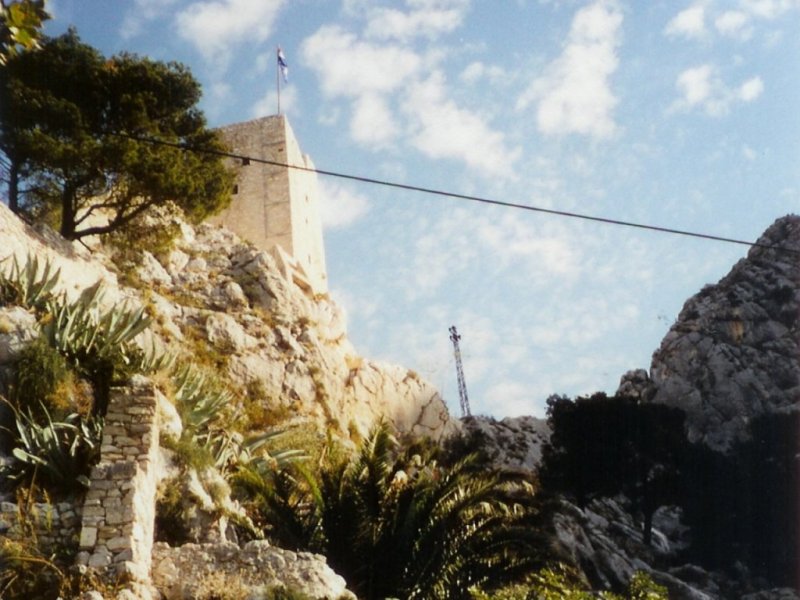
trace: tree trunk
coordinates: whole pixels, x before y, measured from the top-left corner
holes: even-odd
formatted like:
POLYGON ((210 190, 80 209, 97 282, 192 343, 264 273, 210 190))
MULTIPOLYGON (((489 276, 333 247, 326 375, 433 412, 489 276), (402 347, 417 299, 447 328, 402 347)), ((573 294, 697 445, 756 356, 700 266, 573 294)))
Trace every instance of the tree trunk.
POLYGON ((9 190, 8 205, 10 210, 15 213, 19 213, 19 165, 13 158, 10 163, 9 178, 9 190))
POLYGON ((75 198, 76 190, 72 184, 66 184, 62 192, 62 197, 61 202, 62 206, 61 225, 60 233, 65 238, 70 240, 73 239, 75 230, 75 198))
POLYGON ((643 541, 646 546, 651 546, 652 542, 652 520, 654 511, 648 505, 644 511, 643 534, 643 541))

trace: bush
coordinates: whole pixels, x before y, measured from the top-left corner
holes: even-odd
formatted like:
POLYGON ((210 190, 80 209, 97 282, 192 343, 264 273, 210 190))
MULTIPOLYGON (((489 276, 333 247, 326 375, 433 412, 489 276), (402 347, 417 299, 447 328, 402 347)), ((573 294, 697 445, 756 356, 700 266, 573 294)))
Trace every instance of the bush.
POLYGON ((13 409, 15 429, 5 429, 12 440, 12 461, 0 467, 0 480, 4 487, 13 489, 23 486, 32 486, 37 483, 56 493, 68 496, 75 493, 76 485, 88 487, 89 483, 88 475, 90 467, 99 457, 99 449, 102 436, 102 419, 86 419, 74 413, 59 421, 53 420, 43 405, 41 409, 44 416, 44 424, 40 425, 30 412, 13 409))
POLYGON ((597 599, 604 600, 669 600, 666 588, 657 584, 644 572, 636 572, 632 578, 624 595, 620 595, 605 591, 595 593, 584 588, 574 573, 562 564, 544 569, 533 575, 531 583, 511 586, 488 593, 477 591, 472 594, 473 600, 593 600, 597 599))
POLYGON ((14 370, 13 380, 9 390, 9 398, 16 408, 30 410, 38 417, 44 417, 39 408, 44 406, 55 419, 59 420, 74 412, 86 416, 91 411, 93 404, 93 396, 90 385, 76 376, 64 357, 43 338, 39 338, 24 348, 19 354, 13 366, 14 370))
POLYGON ((326 463, 317 478, 304 468, 262 474, 261 478, 238 479, 239 488, 256 500, 266 534, 282 545, 325 554, 331 567, 343 576, 358 595, 367 599, 393 597, 411 598, 432 598, 465 597, 469 588, 514 579, 528 572, 538 559, 536 531, 530 527, 532 493, 521 478, 475 469, 474 457, 466 457, 449 468, 439 464, 433 455, 400 448, 385 426, 380 426, 364 441, 356 455, 346 460, 326 463))

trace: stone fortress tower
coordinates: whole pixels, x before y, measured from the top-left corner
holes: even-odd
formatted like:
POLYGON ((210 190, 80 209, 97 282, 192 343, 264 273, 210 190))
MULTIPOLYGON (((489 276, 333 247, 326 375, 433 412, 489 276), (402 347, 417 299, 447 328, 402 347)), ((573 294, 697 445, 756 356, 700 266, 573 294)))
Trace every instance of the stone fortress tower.
MULTIPOLYGON (((316 173, 244 160, 237 163, 238 173, 230 206, 225 211, 211 218, 212 223, 222 225, 261 249, 273 255, 282 271, 310 293, 327 293, 327 276, 321 223, 318 207, 318 190, 316 173)), ((234 154, 310 168, 315 168, 310 158, 302 153, 287 119, 284 115, 275 115, 226 126, 219 130, 234 154)))

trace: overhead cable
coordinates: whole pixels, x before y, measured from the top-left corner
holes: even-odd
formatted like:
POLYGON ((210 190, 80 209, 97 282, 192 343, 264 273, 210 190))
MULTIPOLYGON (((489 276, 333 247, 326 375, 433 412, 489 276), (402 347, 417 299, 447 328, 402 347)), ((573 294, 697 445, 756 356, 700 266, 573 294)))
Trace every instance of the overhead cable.
POLYGON ((115 132, 117 136, 141 142, 167 146, 185 150, 239 160, 245 163, 257 163, 309 172, 332 177, 444 197, 546 214, 644 230, 747 246, 779 250, 800 255, 800 251, 772 244, 767 244, 704 233, 628 221, 573 212, 546 208, 447 191, 438 189, 406 184, 368 177, 291 164, 218 150, 194 146, 190 144, 115 132))

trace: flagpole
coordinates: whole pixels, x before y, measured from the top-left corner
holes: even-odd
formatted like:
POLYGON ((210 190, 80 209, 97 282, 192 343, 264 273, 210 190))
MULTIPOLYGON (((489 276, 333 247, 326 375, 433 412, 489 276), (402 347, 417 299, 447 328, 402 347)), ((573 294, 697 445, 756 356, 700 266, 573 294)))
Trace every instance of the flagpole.
POLYGON ((281 114, 280 101, 280 76, 281 76, 279 63, 277 59, 278 53, 281 51, 279 46, 276 51, 276 77, 277 97, 277 114, 279 115, 281 114))

